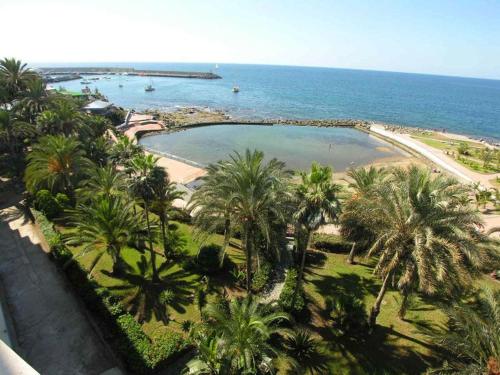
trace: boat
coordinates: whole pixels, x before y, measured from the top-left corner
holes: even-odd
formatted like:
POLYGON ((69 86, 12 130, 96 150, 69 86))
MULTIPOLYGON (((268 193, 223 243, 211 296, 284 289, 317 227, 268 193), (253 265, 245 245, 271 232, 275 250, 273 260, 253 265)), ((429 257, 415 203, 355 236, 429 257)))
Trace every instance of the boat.
POLYGON ((85 79, 86 80, 83 80, 79 83, 87 85, 93 83, 91 82, 90 81, 85 79))
POLYGON ((123 84, 119 84, 119 88, 123 88, 123 84))
POLYGON ((153 84, 150 84, 146 86, 145 89, 146 92, 151 92, 155 90, 155 88, 151 85, 153 84))
POLYGON ((235 93, 238 93, 240 90, 239 86, 233 86, 232 90, 234 94, 235 93))

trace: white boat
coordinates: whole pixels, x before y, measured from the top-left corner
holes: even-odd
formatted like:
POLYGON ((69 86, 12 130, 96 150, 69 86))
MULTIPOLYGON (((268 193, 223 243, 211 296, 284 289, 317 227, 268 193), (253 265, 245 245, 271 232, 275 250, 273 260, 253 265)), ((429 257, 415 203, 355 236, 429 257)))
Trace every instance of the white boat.
POLYGON ((145 89, 146 92, 151 92, 155 90, 155 88, 150 84, 146 86, 145 89))
POLYGON ((85 79, 83 80, 79 83, 87 85, 93 83, 88 80, 85 79))
POLYGON ((240 90, 239 86, 233 86, 232 90, 234 94, 235 93, 238 93, 240 90))

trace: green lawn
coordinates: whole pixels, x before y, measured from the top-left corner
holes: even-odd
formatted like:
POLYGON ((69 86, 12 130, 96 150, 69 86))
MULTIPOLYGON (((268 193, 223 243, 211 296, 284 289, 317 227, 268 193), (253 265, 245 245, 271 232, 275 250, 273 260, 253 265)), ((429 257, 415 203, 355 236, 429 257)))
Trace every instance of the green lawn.
MULTIPOLYGON (((329 359, 328 364, 333 374, 416 374, 424 372, 428 365, 436 363, 436 357, 428 340, 423 332, 423 328, 438 328, 444 321, 444 315, 436 306, 417 298, 408 312, 406 321, 402 321, 397 318, 399 303, 399 294, 390 290, 386 295, 378 321, 379 326, 372 336, 365 335, 360 339, 348 336, 338 336, 332 327, 332 323, 325 315, 325 298, 341 293, 347 293, 361 298, 365 302, 368 313, 379 289, 380 283, 372 274, 372 266, 360 257, 357 265, 347 265, 345 254, 314 252, 308 258, 309 264, 306 271, 305 290, 310 301, 311 318, 309 323, 303 323, 319 336, 329 359)), ((154 302, 159 296, 153 292, 139 293, 149 298, 133 298, 150 280, 150 270, 146 267, 141 267, 141 261, 149 265, 149 251, 142 254, 131 248, 125 248, 121 254, 129 267, 125 278, 119 278, 111 274, 112 265, 110 257, 105 254, 97 264, 92 276, 100 285, 108 287, 118 296, 122 297, 134 313, 144 311, 143 330, 152 338, 167 328, 181 331, 181 323, 186 320, 199 321, 199 311, 193 300, 193 292, 200 284, 201 275, 194 272, 185 270, 176 262, 169 262, 162 256, 157 258, 163 281, 161 288, 173 290, 176 301, 169 306, 168 311, 170 320, 166 323, 155 313, 154 302)), ((193 227, 177 222, 175 224, 185 241, 185 252, 192 257, 197 255, 199 244, 193 238, 193 227)), ((211 285, 228 289, 234 295, 243 292, 235 287, 232 280, 227 273, 211 278, 211 285)), ((240 263, 245 260, 236 239, 228 250, 228 256, 233 263, 240 263)), ((95 254, 89 253, 77 259, 88 270, 95 259, 95 254)), ((477 283, 497 287, 499 283, 485 277, 477 283)), ((221 244, 223 239, 221 235, 213 235, 205 241, 221 244)), ((71 249, 76 255, 81 250, 76 247, 71 249)), ((63 228, 63 232, 70 231, 63 228)))
MULTIPOLYGON (((305 290, 311 301, 310 305, 314 313, 311 323, 306 325, 321 336, 330 359, 328 363, 333 374, 417 374, 424 372, 429 365, 436 363, 436 356, 428 339, 424 333, 424 329, 438 329, 444 321, 444 313, 434 305, 417 297, 408 312, 404 322, 397 317, 399 307, 399 294, 391 289, 386 293, 377 322, 379 325, 372 336, 365 336, 362 340, 336 335, 331 323, 325 316, 325 298, 340 293, 346 293, 357 296, 365 302, 367 314, 379 291, 380 283, 372 274, 372 266, 362 258, 356 259, 360 262, 355 265, 346 264, 346 254, 318 253, 313 257, 314 261, 308 268, 306 277, 305 290)), ((498 282, 485 277, 477 282, 482 286, 500 287, 498 282)))
POLYGON ((426 132, 422 134, 413 134, 412 138, 439 150, 448 151, 451 157, 460 164, 469 169, 478 172, 487 174, 500 172, 497 161, 493 160, 485 167, 484 164, 479 155, 480 151, 486 147, 475 142, 454 140, 438 134, 431 134, 426 132), (458 157, 458 147, 460 143, 465 143, 469 146, 470 154, 466 156, 462 155, 458 157))

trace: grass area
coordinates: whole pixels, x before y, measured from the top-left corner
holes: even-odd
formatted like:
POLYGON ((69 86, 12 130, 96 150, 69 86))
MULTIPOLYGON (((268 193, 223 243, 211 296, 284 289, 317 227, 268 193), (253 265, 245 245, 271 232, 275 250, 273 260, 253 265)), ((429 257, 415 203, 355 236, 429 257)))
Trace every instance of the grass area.
MULTIPOLYGON (((438 359, 423 329, 439 329, 445 318, 443 312, 431 302, 416 297, 409 310, 405 322, 397 318, 400 301, 399 294, 393 290, 387 291, 378 320, 379 325, 373 335, 363 335, 357 338, 349 335, 339 335, 332 326, 332 322, 326 314, 325 298, 344 293, 356 296, 364 301, 367 314, 380 288, 380 281, 372 275, 372 265, 360 258, 356 265, 347 265, 346 258, 349 246, 340 246, 343 253, 310 252, 306 274, 305 290, 308 296, 311 314, 310 321, 303 324, 321 337, 321 342, 326 352, 331 373, 338 374, 422 374, 428 366, 437 363, 438 359)), ((129 267, 124 276, 117 277, 111 274, 112 264, 109 255, 104 255, 96 265, 92 275, 99 284, 107 287, 123 300, 130 310, 141 320, 143 329, 152 338, 169 328, 181 333, 181 325, 185 320, 200 321, 200 314, 193 298, 195 289, 200 285, 201 275, 182 266, 178 260, 170 261, 161 256, 157 257, 162 281, 161 290, 168 289, 176 296, 168 308, 169 319, 165 320, 155 303, 159 298, 159 290, 151 287, 151 272, 149 266, 150 255, 148 251, 141 253, 131 248, 125 248, 121 254, 129 267)), ((200 245, 194 238, 192 225, 174 222, 184 241, 184 250, 187 258, 196 256, 200 245)), ((233 296, 234 283, 227 271, 211 278, 211 285, 227 288, 233 296)), ((245 260, 236 239, 226 252, 231 262, 240 263, 245 260)), ((96 253, 89 253, 77 259, 88 271, 95 260, 96 253)), ((485 277, 477 283, 482 286, 500 287, 498 282, 485 277)), ((211 235, 205 242, 223 243, 222 235, 211 235)), ((72 250, 76 255, 82 250, 75 246, 72 250)), ((62 228, 64 233, 72 229, 62 228)), ((282 362, 281 369, 287 368, 282 362)))
MULTIPOLYGON (((424 329, 438 329, 446 321, 443 312, 435 305, 418 297, 416 297, 407 313, 406 320, 400 320, 397 316, 400 303, 400 297, 397 291, 389 290, 385 296, 380 314, 377 321, 379 325, 373 335, 364 337, 359 340, 351 336, 339 336, 332 327, 331 323, 325 315, 325 299, 340 293, 345 293, 356 296, 365 302, 367 315, 375 299, 380 287, 380 282, 372 274, 372 265, 359 258, 359 264, 351 265, 346 263, 347 254, 329 253, 315 253, 313 260, 307 270, 305 288, 311 303, 313 314, 311 323, 307 326, 322 337, 329 359, 328 363, 332 374, 422 374, 429 365, 436 364, 437 358, 432 346, 424 333, 424 329)), ((500 283, 485 277, 478 281, 478 285, 500 288, 500 283)))
MULTIPOLYGON (((77 258, 83 267, 90 272, 94 264, 91 276, 101 285, 108 288, 120 298, 128 308, 141 321, 144 332, 151 337, 161 334, 166 327, 181 332, 181 322, 188 320, 196 322, 200 320, 200 315, 193 297, 195 290, 199 287, 202 276, 194 271, 187 271, 181 266, 181 262, 169 260, 162 255, 157 255, 157 265, 162 281, 160 287, 153 287, 150 282, 152 273, 150 265, 150 254, 147 250, 142 253, 130 247, 125 247, 122 251, 122 256, 127 268, 125 274, 119 277, 112 274, 112 261, 110 255, 104 254, 96 263, 97 252, 90 252, 77 258), (167 307, 168 319, 163 314, 164 309, 157 302, 160 292, 166 289, 174 292, 174 302, 167 307)), ((184 242, 183 247, 184 261, 197 255, 200 244, 194 237, 192 227, 181 222, 173 222, 184 242)), ((231 262, 238 264, 245 260, 237 240, 232 240, 227 250, 227 256, 231 262)), ((215 278, 212 284, 216 286, 230 286, 231 280, 228 276, 215 278)), ((221 245, 223 241, 223 235, 214 234, 203 240, 207 243, 215 243, 221 245)), ((70 250, 76 255, 81 253, 81 247, 71 247, 70 250)), ((69 233, 73 229, 60 228, 62 233, 69 233)), ((155 243, 155 249, 158 253, 162 253, 161 247, 155 243)))
POLYGON ((446 152, 455 160, 460 164, 474 171, 487 174, 500 172, 500 166, 498 160, 492 160, 485 166, 480 154, 482 150, 486 148, 485 146, 476 142, 457 140, 452 139, 439 134, 425 132, 420 134, 412 134, 412 138, 413 138, 429 146, 446 152), (458 151, 460 144, 466 144, 470 155, 460 155, 458 151))

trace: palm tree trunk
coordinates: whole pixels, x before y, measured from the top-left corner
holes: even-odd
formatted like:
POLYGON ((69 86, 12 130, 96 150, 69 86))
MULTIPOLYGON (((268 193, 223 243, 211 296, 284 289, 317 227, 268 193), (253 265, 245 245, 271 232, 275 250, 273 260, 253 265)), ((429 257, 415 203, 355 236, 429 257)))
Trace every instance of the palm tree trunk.
POLYGON ((252 231, 251 224, 247 223, 245 225, 245 242, 246 264, 246 285, 247 293, 250 294, 251 292, 251 266, 252 258, 251 260, 252 254, 252 231))
MULTIPOLYGON (((307 232, 305 232, 306 239, 305 245, 302 249, 302 254, 300 266, 297 278, 297 285, 294 291, 294 293, 292 297, 292 305, 291 303, 292 309, 294 306, 298 291, 301 290, 305 265, 307 250, 309 247, 310 242, 311 238, 311 231, 307 230, 307 232)), ((300 244, 303 241, 299 241, 300 244)))
POLYGON ((167 257, 169 252, 167 240, 166 231, 165 215, 163 214, 161 215, 160 216, 160 221, 162 236, 162 240, 163 244, 164 252, 165 257, 167 257))
POLYGON ((355 262, 354 263, 355 254, 356 242, 353 242, 352 247, 348 256, 347 261, 348 264, 354 264, 355 262))
POLYGON ((389 272, 385 277, 383 281, 382 285, 375 302, 371 310, 369 319, 369 323, 370 331, 371 329, 372 331, 376 324, 376 320, 378 315, 380 311, 380 307, 384 297, 387 290, 389 280, 391 276, 392 272, 389 272))
POLYGON ((153 282, 158 282, 159 280, 157 272, 156 263, 156 255, 153 246, 150 224, 149 215, 149 210, 148 201, 144 199, 145 207, 145 212, 147 225, 149 244, 150 248, 150 252, 152 267, 152 278, 153 282))
POLYGON ((405 287, 402 292, 403 297, 400 308, 398 312, 398 317, 402 320, 404 320, 408 308, 409 300, 409 292, 405 287))
POLYGON ((224 238, 220 259, 220 268, 222 268, 224 264, 226 249, 229 243, 231 233, 230 228, 230 219, 226 217, 224 225, 224 238))

